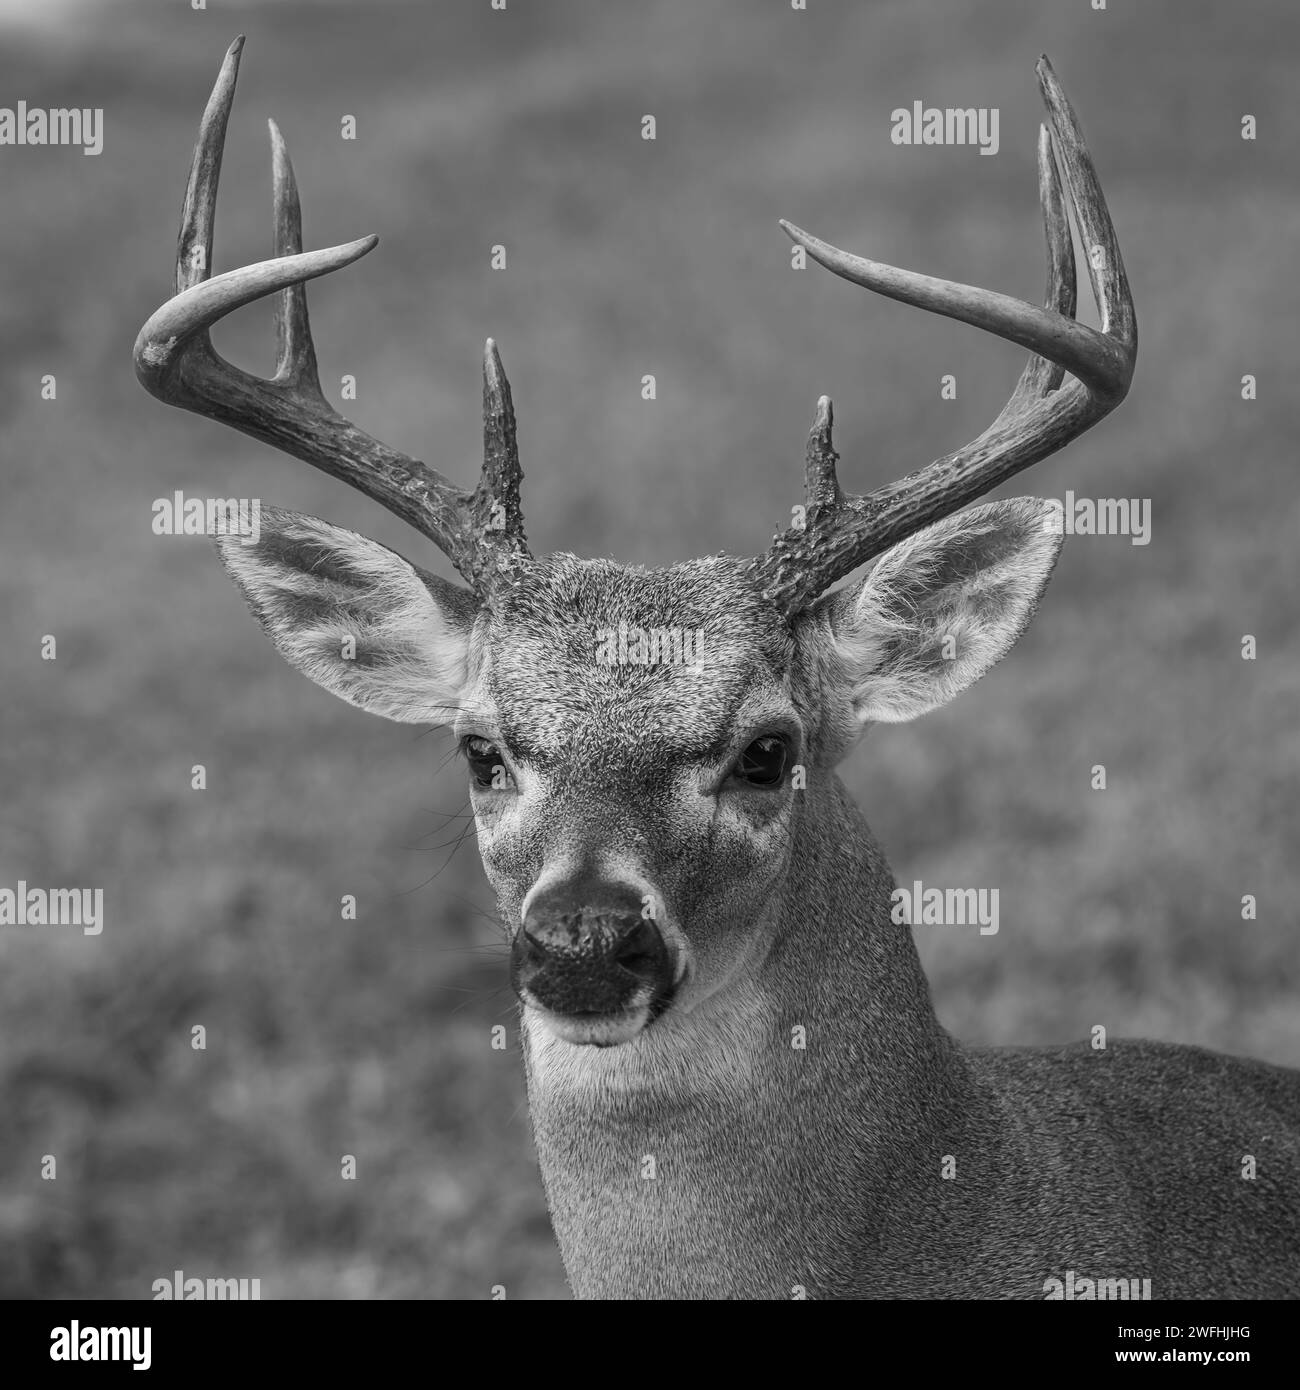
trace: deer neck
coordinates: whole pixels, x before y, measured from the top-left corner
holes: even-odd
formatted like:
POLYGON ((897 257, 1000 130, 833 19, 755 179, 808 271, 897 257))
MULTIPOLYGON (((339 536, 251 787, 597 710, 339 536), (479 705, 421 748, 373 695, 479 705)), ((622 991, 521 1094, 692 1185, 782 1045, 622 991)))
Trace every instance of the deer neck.
POLYGON ((610 1049, 575 1048, 548 1037, 525 1019, 524 1043, 534 1135, 556 1235, 575 1292, 586 1297, 796 1297, 834 1291, 864 1296, 873 1288, 873 1268, 845 1268, 845 1250, 877 1250, 880 1286, 897 1288, 911 1246, 926 1237, 911 1215, 926 1208, 899 1189, 900 1175, 934 1172, 979 1104, 960 1051, 937 1022, 909 928, 890 921, 892 876, 861 815, 837 778, 805 802, 772 947, 750 975, 687 1012, 671 1011, 632 1043, 610 1049))

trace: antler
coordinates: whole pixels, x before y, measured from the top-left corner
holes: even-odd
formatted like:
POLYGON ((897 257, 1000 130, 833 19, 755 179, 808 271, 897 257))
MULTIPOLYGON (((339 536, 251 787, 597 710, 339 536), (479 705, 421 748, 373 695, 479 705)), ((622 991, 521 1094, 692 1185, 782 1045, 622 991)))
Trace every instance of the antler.
POLYGON ((805 481, 807 504, 804 525, 784 531, 749 567, 750 575, 779 610, 791 616, 844 576, 917 530, 955 511, 1065 445, 1113 410, 1127 394, 1138 348, 1135 312, 1113 224, 1076 116, 1045 55, 1035 67, 1051 126, 1040 128, 1037 172, 1050 263, 1044 308, 1002 294, 883 265, 844 252, 783 221, 782 228, 818 262, 844 279, 905 303, 969 323, 1027 348, 1032 354, 1011 397, 993 424, 968 445, 866 496, 845 496, 836 479, 830 399, 820 398, 808 443, 805 481), (1074 254, 1052 142, 1055 137, 1101 317, 1100 332, 1077 322, 1074 254))
POLYGON ((511 393, 494 342, 487 340, 484 361, 484 462, 480 482, 472 492, 456 487, 434 469, 375 440, 334 410, 321 392, 303 282, 351 264, 378 244, 374 235, 332 248, 303 254, 299 194, 284 142, 273 120, 270 124, 273 170, 274 258, 210 278, 217 185, 243 42, 240 35, 227 52, 202 120, 185 196, 178 245, 174 295, 143 325, 133 350, 137 375, 146 389, 161 400, 225 423, 337 477, 402 517, 441 548, 477 593, 485 592, 498 568, 512 556, 528 556, 519 499, 521 474, 511 393), (275 317, 278 346, 277 371, 271 380, 255 377, 218 356, 208 333, 213 324, 238 307, 278 292, 275 317))

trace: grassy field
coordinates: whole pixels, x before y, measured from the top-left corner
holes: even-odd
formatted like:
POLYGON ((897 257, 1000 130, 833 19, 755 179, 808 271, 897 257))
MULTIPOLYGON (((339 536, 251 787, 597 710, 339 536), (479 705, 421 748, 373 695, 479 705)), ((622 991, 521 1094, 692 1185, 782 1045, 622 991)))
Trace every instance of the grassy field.
MULTIPOLYGON (((515 1014, 450 736, 377 721, 336 702, 278 661, 202 541, 151 534, 151 501, 172 494, 262 497, 363 531, 447 575, 447 563, 361 496, 228 430, 152 403, 133 380, 131 342, 168 289, 179 201, 200 110, 233 33, 249 34, 223 181, 217 269, 270 254, 265 117, 277 116, 299 171, 309 247, 379 232, 380 250, 312 291, 326 390, 355 373, 358 423, 463 481, 478 472, 480 345, 495 335, 515 387, 532 545, 651 564, 762 546, 799 496, 804 437, 818 393, 833 395, 844 485, 865 490, 975 435, 998 410, 1021 366, 1016 349, 791 265, 781 215, 864 254, 1036 299, 1044 276, 1034 181, 1035 57, 1047 50, 1081 115, 1125 249, 1143 337, 1133 395, 1117 416, 1004 492, 1150 498, 1153 539, 1071 538, 1034 625, 1011 658, 955 705, 913 726, 878 730, 844 771, 902 881, 999 887, 998 935, 917 929, 944 1022, 972 1042, 1057 1042, 1105 1027, 1300 1064, 1297 650, 1295 338, 1300 210, 1286 115, 1300 12, 1279 0, 1220 5, 1164 0, 1094 12, 1087 3, 747 3, 343 4, 50 3, 0 7, 0 105, 104 107, 105 151, 4 147, 0 229, 3 497, 0 507, 0 883, 103 886, 107 925, 97 938, 66 928, 0 928, 0 1295, 141 1297, 171 1271, 260 1278, 267 1297, 565 1297, 531 1147, 517 1049, 492 1051, 489 1031, 515 1014), (1001 151, 892 146, 889 112, 913 103, 1001 108, 1001 151), (508 247, 507 271, 488 268, 493 243, 508 247)), ((257 371, 271 367, 270 309, 256 307, 221 328, 219 347, 257 371)))

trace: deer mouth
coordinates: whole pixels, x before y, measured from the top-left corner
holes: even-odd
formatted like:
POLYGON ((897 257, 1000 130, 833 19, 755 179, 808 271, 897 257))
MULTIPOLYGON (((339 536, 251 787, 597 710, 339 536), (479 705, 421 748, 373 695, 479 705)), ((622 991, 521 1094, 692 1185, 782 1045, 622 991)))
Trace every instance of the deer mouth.
POLYGON ((647 1003, 616 1011, 599 1013, 593 1012, 558 1013, 540 1006, 532 1005, 546 1030, 554 1037, 575 1046, 613 1047, 631 1041, 650 1025, 654 1013, 647 1003))
POLYGON ((629 995, 604 1007, 582 1007, 587 1001, 567 993, 561 999, 549 998, 545 988, 519 988, 518 995, 525 1007, 535 1015, 547 1032, 556 1038, 575 1046, 611 1047, 630 1042, 650 1027, 671 1005, 676 988, 666 982, 644 982, 629 995))

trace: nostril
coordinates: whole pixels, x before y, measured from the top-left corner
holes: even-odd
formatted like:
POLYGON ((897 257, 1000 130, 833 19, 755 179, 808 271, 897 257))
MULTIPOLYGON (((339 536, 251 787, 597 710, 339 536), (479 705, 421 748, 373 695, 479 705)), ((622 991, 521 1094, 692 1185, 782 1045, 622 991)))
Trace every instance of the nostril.
POLYGON ((547 959, 548 953, 545 943, 533 934, 525 924, 522 931, 526 960, 531 965, 536 965, 547 959))
POLYGON ((650 978, 656 975, 665 952, 662 938, 655 927, 649 922, 641 921, 619 945, 615 954, 616 963, 621 967, 643 978, 650 978))

